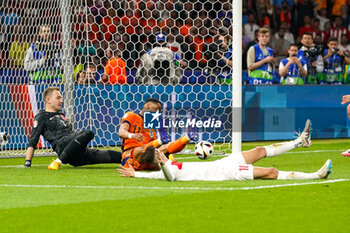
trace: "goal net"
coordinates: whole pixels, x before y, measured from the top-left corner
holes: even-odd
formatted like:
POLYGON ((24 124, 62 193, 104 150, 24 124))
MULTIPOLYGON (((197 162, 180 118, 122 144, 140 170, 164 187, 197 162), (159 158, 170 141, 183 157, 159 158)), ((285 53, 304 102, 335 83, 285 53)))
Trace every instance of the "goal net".
MULTIPOLYGON (((141 111, 144 101, 150 98, 158 98, 163 104, 163 118, 162 125, 167 131, 171 140, 175 140, 187 132, 187 126, 196 126, 199 140, 207 140, 214 144, 216 153, 232 153, 232 69, 225 60, 231 59, 232 26, 232 2, 224 0, 202 1, 143 1, 131 0, 127 1, 75 0, 20 0, 12 1, 2 1, 0 8, 0 45, 0 78, 0 132, 8 133, 10 141, 0 149, 0 157, 23 156, 27 147, 34 117, 44 106, 42 95, 47 86, 60 86, 64 99, 64 112, 75 130, 91 129, 96 135, 89 147, 119 147, 121 143, 118 133, 121 118, 128 111, 141 111)), ((51 145, 41 137, 35 154, 52 154, 51 145)))

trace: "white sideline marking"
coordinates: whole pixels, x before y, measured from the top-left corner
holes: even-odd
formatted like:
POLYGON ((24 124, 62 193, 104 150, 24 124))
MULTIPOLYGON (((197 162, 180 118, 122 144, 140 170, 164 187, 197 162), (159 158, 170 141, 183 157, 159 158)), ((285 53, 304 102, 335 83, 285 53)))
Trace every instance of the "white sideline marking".
POLYGON ((262 186, 248 187, 232 187, 224 188, 202 187, 158 187, 136 186, 81 186, 59 185, 28 185, 22 184, 24 185, 18 184, 0 184, 0 187, 12 187, 35 188, 66 188, 89 189, 133 189, 166 190, 200 190, 213 191, 211 190, 224 191, 247 190, 263 189, 270 188, 288 187, 295 186, 299 186, 319 184, 323 184, 340 182, 349 181, 350 179, 337 179, 333 180, 329 180, 316 182, 296 183, 287 184, 273 185, 262 186))

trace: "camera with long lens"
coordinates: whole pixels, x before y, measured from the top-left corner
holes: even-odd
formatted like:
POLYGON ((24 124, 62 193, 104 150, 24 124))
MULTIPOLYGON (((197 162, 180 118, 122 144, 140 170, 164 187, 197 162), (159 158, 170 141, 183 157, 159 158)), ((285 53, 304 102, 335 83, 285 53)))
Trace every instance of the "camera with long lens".
POLYGON ((212 68, 217 67, 219 62, 220 58, 217 53, 222 53, 222 47, 223 41, 221 40, 217 40, 212 43, 205 43, 203 46, 203 51, 202 49, 205 58, 208 62, 208 66, 212 68))
POLYGON ((317 45, 313 47, 312 47, 307 50, 305 50, 303 51, 303 55, 311 61, 309 62, 312 62, 316 60, 317 56, 322 55, 322 51, 323 51, 322 45, 317 45))

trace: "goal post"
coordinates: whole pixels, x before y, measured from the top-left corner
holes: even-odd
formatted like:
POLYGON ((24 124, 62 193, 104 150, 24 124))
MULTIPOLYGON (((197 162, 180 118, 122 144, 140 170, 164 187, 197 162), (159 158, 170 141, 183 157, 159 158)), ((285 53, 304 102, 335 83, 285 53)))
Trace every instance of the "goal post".
MULTIPOLYGON (((34 116, 44 107, 43 92, 48 86, 60 86, 64 99, 64 110, 67 117, 72 123, 75 130, 90 129, 96 134, 89 147, 119 147, 122 143, 117 134, 122 116, 128 111, 139 111, 147 98, 158 98, 163 104, 164 108, 162 112, 165 126, 171 139, 175 140, 185 133, 189 124, 195 124, 198 130, 199 140, 207 140, 213 144, 216 152, 222 154, 230 154, 241 149, 241 80, 242 75, 241 58, 241 41, 242 1, 179 1, 175 3, 168 1, 146 1, 37 0, 39 1, 18 1, 15 12, 20 20, 6 28, 10 33, 1 51, 2 60, 0 94, 2 100, 0 111, 0 132, 9 132, 10 140, 0 151, 0 157, 24 155, 34 116), (112 76, 106 68, 113 57, 120 57, 125 63, 126 77, 118 76, 116 84, 109 84, 101 80, 105 77, 112 82, 112 76), (31 47, 33 51, 32 59, 40 60, 44 55, 46 60, 43 67, 34 67, 28 63, 26 56, 31 47), (228 48, 232 48, 233 67, 229 67, 217 54, 227 55, 228 48), (45 32, 41 30, 40 25, 49 25, 49 39, 44 43, 45 32), (195 122, 187 120, 190 112, 195 114, 195 122), (160 52, 155 52, 157 46, 161 47, 160 52)), ((41 137, 36 154, 52 152, 50 144, 41 137)), ((10 7, 5 4, 0 7, 0 11, 10 15, 12 11, 10 7)))

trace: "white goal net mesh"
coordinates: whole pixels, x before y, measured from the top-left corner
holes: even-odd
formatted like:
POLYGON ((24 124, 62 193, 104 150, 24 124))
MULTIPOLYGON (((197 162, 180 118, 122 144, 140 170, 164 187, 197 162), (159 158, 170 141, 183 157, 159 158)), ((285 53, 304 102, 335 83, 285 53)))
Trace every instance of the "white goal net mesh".
MULTIPOLYGON (((158 98, 163 104, 164 125, 168 132, 171 140, 175 140, 185 133, 189 112, 194 113, 199 139, 213 142, 216 152, 230 154, 232 141, 232 68, 224 61, 231 58, 232 2, 224 0, 196 1, 186 1, 150 0, 146 1, 128 0, 123 1, 111 0, 59 0, 0 0, 0 79, 0 132, 8 133, 10 141, 0 149, 0 157, 23 155, 27 146, 34 117, 44 106, 42 95, 47 86, 60 86, 64 97, 64 111, 73 124, 74 130, 89 129, 97 134, 89 146, 98 147, 119 147, 121 142, 117 134, 122 116, 128 111, 139 111, 147 98, 158 98)), ((36 154, 46 154, 51 151, 51 146, 41 137, 36 154)))

